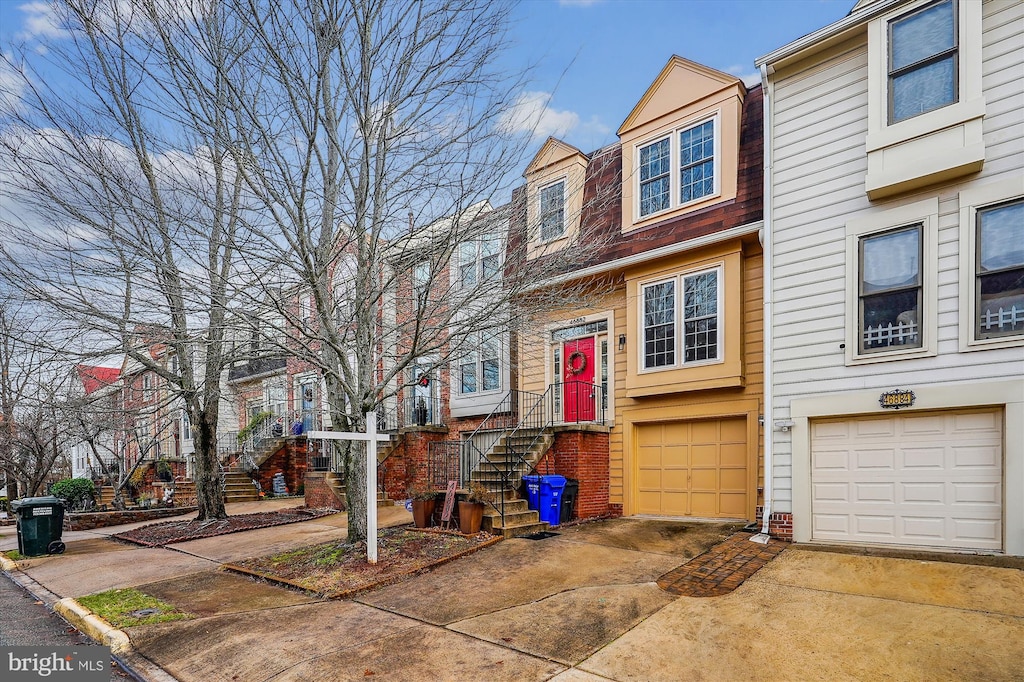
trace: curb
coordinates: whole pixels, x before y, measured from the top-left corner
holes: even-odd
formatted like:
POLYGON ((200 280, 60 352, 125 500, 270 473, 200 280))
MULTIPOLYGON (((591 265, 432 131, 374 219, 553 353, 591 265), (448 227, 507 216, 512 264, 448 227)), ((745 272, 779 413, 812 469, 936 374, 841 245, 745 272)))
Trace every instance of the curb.
POLYGON ((131 642, 127 634, 113 626, 108 622, 95 614, 72 598, 63 598, 53 603, 53 610, 79 630, 94 640, 111 647, 112 653, 119 655, 127 654, 133 651, 131 642))
POLYGON ((0 553, 0 567, 11 579, 75 628, 102 645, 111 647, 111 653, 123 670, 136 680, 143 682, 178 682, 173 676, 135 651, 127 634, 115 628, 107 622, 71 598, 61 598, 48 590, 19 568, 17 563, 0 553))

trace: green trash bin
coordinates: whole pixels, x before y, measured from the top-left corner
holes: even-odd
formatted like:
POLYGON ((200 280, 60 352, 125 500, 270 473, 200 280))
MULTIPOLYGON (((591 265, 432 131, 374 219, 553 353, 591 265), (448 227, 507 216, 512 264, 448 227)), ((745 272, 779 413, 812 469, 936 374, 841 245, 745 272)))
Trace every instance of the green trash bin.
POLYGON ((38 556, 48 554, 62 554, 65 550, 65 545, 61 540, 64 515, 64 506, 58 498, 50 496, 19 499, 12 502, 10 507, 16 516, 17 526, 18 552, 25 556, 38 556))

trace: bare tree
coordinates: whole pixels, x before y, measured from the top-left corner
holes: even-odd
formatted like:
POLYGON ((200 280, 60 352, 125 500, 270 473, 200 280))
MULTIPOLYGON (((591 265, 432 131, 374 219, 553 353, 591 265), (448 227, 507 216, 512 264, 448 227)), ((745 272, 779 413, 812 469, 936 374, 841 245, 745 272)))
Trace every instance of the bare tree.
POLYGON ((66 427, 59 405, 65 398, 64 376, 66 368, 60 347, 47 332, 46 321, 39 318, 37 310, 12 296, 4 296, 0 301, 0 470, 4 473, 10 497, 37 495, 66 452, 66 427))
MULTIPOLYGON (((285 321, 283 347, 317 367, 324 377, 331 420, 336 429, 363 431, 366 413, 375 412, 416 378, 410 370, 416 360, 429 357, 436 368, 471 350, 479 332, 513 326, 556 301, 569 306, 574 294, 585 295, 586 287, 562 287, 557 293, 535 288, 536 282, 588 259, 602 239, 576 231, 558 253, 534 258, 526 268, 527 243, 536 236, 537 224, 528 225, 525 198, 506 206, 510 170, 522 168, 526 139, 509 129, 509 114, 525 82, 524 74, 503 72, 499 60, 508 39, 509 4, 487 0, 323 0, 271 3, 233 0, 253 42, 243 64, 247 78, 226 74, 234 118, 247 133, 231 149, 246 186, 262 207, 261 222, 253 228, 277 257, 273 290, 264 290, 260 302, 285 321), (489 250, 498 264, 470 279, 458 272, 460 245, 489 250), (294 303, 296 295, 311 296, 315 325, 304 325, 294 303), (509 240, 513 224, 524 232, 509 240)), ((364 540, 367 503, 363 485, 347 485, 350 539, 364 540)), ((345 467, 350 480, 363 481, 366 461, 357 445, 345 467)))
POLYGON ((21 75, 22 96, 5 115, 0 137, 0 184, 11 207, 2 217, 4 275, 30 299, 56 313, 69 334, 78 340, 80 358, 121 353, 165 379, 187 410, 195 433, 196 455, 195 475, 200 519, 225 517, 216 446, 220 379, 224 361, 223 337, 243 222, 242 183, 225 148, 235 136, 234 124, 222 105, 227 61, 243 50, 218 2, 165 3, 146 0, 65 0, 57 4, 62 31, 42 50, 3 51, 10 70, 21 75), (179 359, 175 371, 155 360, 151 350, 161 344, 179 359))

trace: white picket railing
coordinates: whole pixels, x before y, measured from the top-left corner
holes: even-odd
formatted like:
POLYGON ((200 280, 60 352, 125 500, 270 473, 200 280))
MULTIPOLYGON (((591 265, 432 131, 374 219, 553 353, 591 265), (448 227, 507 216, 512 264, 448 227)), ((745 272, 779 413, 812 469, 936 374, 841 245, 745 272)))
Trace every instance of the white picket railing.
POLYGON ((865 348, 894 346, 918 342, 918 322, 899 322, 895 324, 891 323, 880 325, 876 327, 867 327, 863 334, 863 344, 865 348))
POLYGON ((1018 308, 1015 304, 1008 309, 1000 307, 995 311, 988 309, 981 315, 981 326, 986 331, 992 331, 994 328, 999 331, 1006 329, 1012 329, 1018 324, 1024 323, 1024 308, 1018 308))

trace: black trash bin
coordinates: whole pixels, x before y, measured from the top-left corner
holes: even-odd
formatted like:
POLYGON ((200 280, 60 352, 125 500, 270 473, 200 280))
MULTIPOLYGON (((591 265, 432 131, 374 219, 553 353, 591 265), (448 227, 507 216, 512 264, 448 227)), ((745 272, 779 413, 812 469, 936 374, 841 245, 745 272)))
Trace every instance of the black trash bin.
POLYGON ((64 515, 64 506, 58 498, 50 496, 19 499, 12 502, 11 507, 16 516, 17 526, 18 552, 25 556, 38 556, 48 554, 62 554, 65 550, 65 545, 61 540, 64 515))
POLYGON ((579 491, 579 481, 576 479, 567 479, 561 499, 560 516, 560 522, 565 523, 571 521, 574 515, 579 491))

